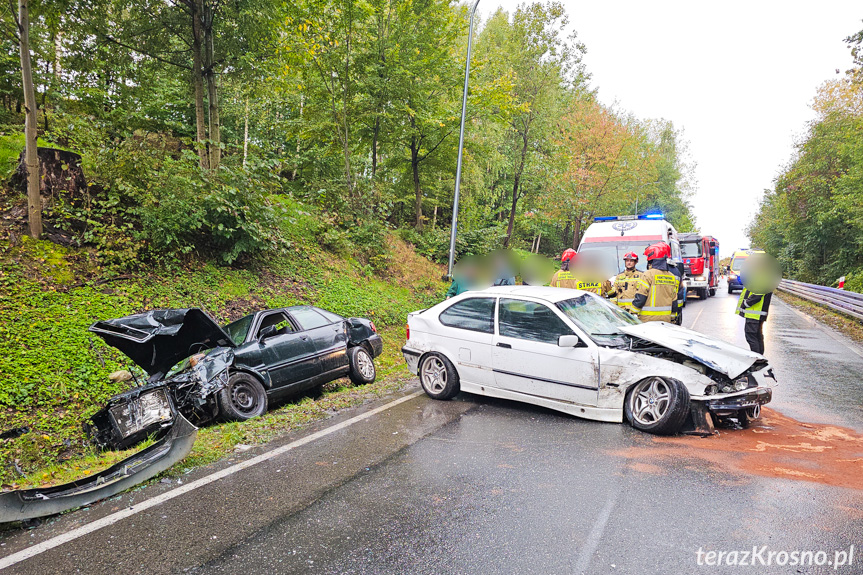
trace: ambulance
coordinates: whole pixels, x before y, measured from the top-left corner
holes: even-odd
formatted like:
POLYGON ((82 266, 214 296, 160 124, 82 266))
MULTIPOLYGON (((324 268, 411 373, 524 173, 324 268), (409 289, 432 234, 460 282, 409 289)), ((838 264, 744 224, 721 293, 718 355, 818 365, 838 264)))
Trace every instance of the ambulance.
POLYGON ((615 276, 624 270, 623 256, 632 251, 640 258, 635 268, 646 272, 647 261, 643 254, 647 246, 660 241, 667 243, 671 248, 671 264, 682 271, 681 249, 677 230, 665 219, 663 214, 645 214, 639 215, 597 217, 584 233, 577 251, 580 254, 589 252, 593 255, 598 255, 600 260, 605 264, 610 275, 615 276))
POLYGON ((736 290, 743 290, 743 285, 739 275, 746 258, 755 253, 766 253, 762 250, 754 249, 740 249, 734 252, 728 272, 727 281, 728 294, 732 294, 736 290))

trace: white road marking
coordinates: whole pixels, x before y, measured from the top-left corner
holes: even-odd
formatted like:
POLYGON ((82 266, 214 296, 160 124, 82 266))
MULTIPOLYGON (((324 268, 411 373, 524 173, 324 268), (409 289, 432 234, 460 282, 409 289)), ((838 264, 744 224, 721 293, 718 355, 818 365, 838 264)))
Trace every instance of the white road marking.
POLYGON ((696 323, 705 309, 702 305, 701 308, 699 312, 696 317, 690 325, 689 329, 695 329, 694 327, 696 323))
POLYGON ((289 451, 346 428, 423 394, 423 391, 417 391, 379 407, 309 435, 293 442, 260 455, 172 490, 68 532, 23 550, 0 559, 0 570, 4 569, 88 534, 114 524, 122 520, 228 476, 283 454, 289 451))
POLYGON ((601 540, 611 513, 616 503, 620 491, 615 491, 610 493, 607 501, 596 520, 579 554, 575 567, 575 573, 584 574, 587 570, 598 547, 601 540))

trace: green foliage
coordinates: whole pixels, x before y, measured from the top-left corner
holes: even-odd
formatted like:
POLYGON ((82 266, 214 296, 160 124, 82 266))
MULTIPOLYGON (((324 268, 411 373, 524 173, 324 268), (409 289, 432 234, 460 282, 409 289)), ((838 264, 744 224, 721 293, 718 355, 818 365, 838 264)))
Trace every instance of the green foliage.
MULTIPOLYGON (((489 253, 500 246, 507 231, 501 226, 494 226, 486 228, 463 231, 456 235, 456 259, 471 255, 483 255, 489 253)), ((413 237, 418 253, 440 263, 448 262, 450 243, 450 231, 446 229, 437 229, 421 235, 413 237)))

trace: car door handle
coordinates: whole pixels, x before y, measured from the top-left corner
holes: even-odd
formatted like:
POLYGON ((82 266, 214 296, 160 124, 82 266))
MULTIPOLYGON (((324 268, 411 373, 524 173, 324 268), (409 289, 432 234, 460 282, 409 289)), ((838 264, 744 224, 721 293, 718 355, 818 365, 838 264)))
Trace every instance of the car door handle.
POLYGON ((497 346, 500 347, 508 349, 512 349, 512 347, 510 344, 504 343, 497 343, 497 346))

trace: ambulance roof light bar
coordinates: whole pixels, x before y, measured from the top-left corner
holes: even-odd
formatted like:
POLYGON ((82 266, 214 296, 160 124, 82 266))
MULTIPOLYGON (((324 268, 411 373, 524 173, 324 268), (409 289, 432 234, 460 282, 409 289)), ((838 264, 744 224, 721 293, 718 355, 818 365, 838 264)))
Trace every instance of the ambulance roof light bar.
POLYGON ((605 221, 614 221, 637 220, 657 220, 666 219, 663 213, 649 213, 648 214, 636 215, 614 216, 608 216, 594 217, 594 222, 605 221))

